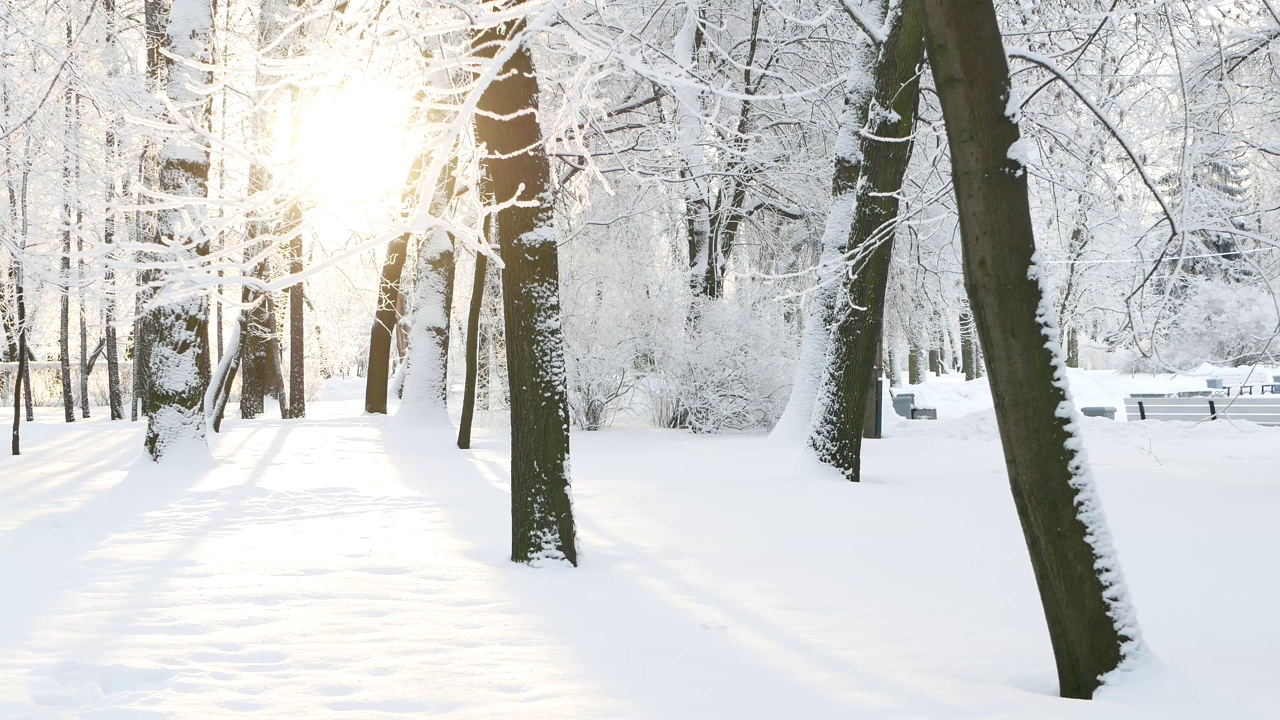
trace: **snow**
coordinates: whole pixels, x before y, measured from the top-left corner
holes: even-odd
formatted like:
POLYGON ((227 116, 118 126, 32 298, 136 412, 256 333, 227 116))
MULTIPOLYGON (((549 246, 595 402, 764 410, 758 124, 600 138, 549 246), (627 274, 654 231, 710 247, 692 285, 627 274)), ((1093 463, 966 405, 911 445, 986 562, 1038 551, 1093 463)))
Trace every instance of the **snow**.
POLYGON ((1030 166, 1033 147, 1031 142, 1028 138, 1020 137, 1011 144, 1007 151, 1007 158, 1018 164, 1020 168, 1016 173, 1020 175, 1023 171, 1023 168, 1030 166))
MULTIPOLYGON (((888 439, 865 443, 865 482, 845 483, 798 446, 759 436, 712 436, 624 427, 573 436, 573 469, 581 567, 510 564, 506 430, 478 428, 474 451, 459 451, 428 428, 362 415, 356 378, 332 382, 302 421, 228 419, 209 460, 157 466, 141 455, 142 424, 86 421, 24 425, 24 456, 0 458, 0 716, 4 718, 689 718, 1266 718, 1280 699, 1280 614, 1275 613, 1275 551, 1280 545, 1280 430, 1242 424, 1127 423, 1088 418, 1078 421, 1152 656, 1088 702, 1059 700, 1048 637, 1009 490, 985 382, 943 377, 912 389, 939 409, 939 421, 894 422, 888 439)), ((1067 371, 1081 405, 1123 388, 1204 380, 1067 371)))

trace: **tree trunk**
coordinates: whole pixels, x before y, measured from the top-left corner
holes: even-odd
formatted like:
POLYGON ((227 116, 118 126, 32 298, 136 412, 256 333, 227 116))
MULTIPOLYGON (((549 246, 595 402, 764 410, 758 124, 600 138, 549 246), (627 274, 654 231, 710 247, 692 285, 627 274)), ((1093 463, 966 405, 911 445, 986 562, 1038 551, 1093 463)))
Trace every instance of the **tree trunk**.
POLYGON ((400 410, 447 417, 447 367, 449 348, 449 320, 451 308, 454 255, 452 236, 437 227, 419 247, 419 266, 414 289, 414 308, 411 328, 408 334, 408 350, 405 357, 404 380, 401 384, 401 396, 405 401, 400 410))
POLYGON ((399 299, 401 281, 409 237, 407 233, 390 241, 380 277, 378 303, 371 332, 366 379, 365 412, 373 414, 385 414, 387 410, 387 400, 392 333, 396 322, 396 306, 399 299))
MULTIPOLYGON (((4 268, 6 282, 0 285, 0 320, 3 324, 3 333, 5 337, 4 353, 0 354, 4 362, 18 362, 19 347, 16 314, 16 300, 12 299, 16 293, 16 281, 14 277, 14 267, 4 268)), ((8 192, 12 211, 15 193, 11 185, 8 192)), ((17 261, 15 256, 14 260, 15 266, 17 261)))
MULTIPOLYGON (((705 151, 702 147, 702 94, 694 82, 686 82, 672 90, 675 101, 674 120, 678 151, 681 157, 680 176, 683 196, 691 286, 694 296, 713 297, 715 293, 714 270, 711 260, 716 251, 712 246, 710 194, 705 151)), ((685 17, 681 28, 674 39, 672 57, 687 75, 697 76, 697 58, 703 39, 702 12, 695 0, 689 0, 685 5, 685 17)))
MULTIPOLYGON (((133 367, 133 371, 131 387, 131 402, 130 421, 138 421, 140 412, 146 412, 142 405, 144 401, 143 382, 145 375, 145 364, 142 359, 143 345, 143 318, 141 312, 137 312, 133 323, 131 360, 133 367)), ((140 296, 135 304, 141 305, 140 296)))
POLYGON ((283 352, 279 329, 280 325, 274 295, 268 293, 265 298, 266 302, 268 325, 270 332, 266 339, 266 389, 269 395, 275 399, 279 408, 282 419, 289 419, 288 401, 285 390, 285 375, 282 362, 283 352))
POLYGON ((900 359, 901 353, 896 341, 890 344, 886 353, 887 361, 887 371, 890 387, 900 387, 902 384, 902 371, 900 359))
POLYGON ((908 333, 908 385, 919 385, 925 381, 925 372, 926 368, 924 347, 920 339, 918 330, 913 330, 908 333))
POLYGON ((226 406, 229 400, 230 392, 242 358, 240 345, 247 314, 242 310, 233 328, 228 345, 222 355, 217 369, 214 373, 204 399, 204 410, 207 422, 215 433, 219 433, 226 406))
MULTIPOLYGON (((268 355, 268 339, 270 318, 267 307, 267 298, 246 286, 242 291, 242 303, 251 304, 245 311, 244 327, 240 345, 241 359, 239 364, 241 377, 240 414, 242 419, 253 419, 263 413, 269 383, 270 365, 268 355)), ((265 262, 254 267, 253 276, 264 280, 266 272, 265 262)))
MULTIPOLYGON (((64 197, 63 212, 62 249, 60 265, 59 309, 60 313, 59 350, 60 375, 65 421, 69 423, 75 420, 75 404, 71 382, 70 359, 70 274, 71 262, 70 258, 72 231, 74 225, 72 204, 74 200, 71 187, 72 177, 71 157, 74 153, 71 138, 74 116, 75 92, 69 85, 65 93, 64 117, 65 121, 64 136, 65 147, 62 167, 63 193, 64 197)), ((72 25, 67 23, 67 42, 69 47, 72 39, 72 25)))
POLYGON ((961 312, 959 320, 963 369, 966 381, 971 381, 979 377, 974 337, 975 329, 971 312, 967 309, 961 312))
MULTIPOLYGON (((155 461, 181 446, 204 447, 206 428, 203 401, 207 378, 201 367, 208 368, 207 295, 194 289, 158 306, 150 314, 153 334, 150 361, 151 409, 144 446, 155 461)), ((196 88, 209 84, 211 73, 194 63, 208 62, 212 25, 212 6, 210 0, 173 0, 162 41, 167 50, 162 61, 167 65, 167 96, 175 111, 197 127, 204 127, 209 107, 196 88)), ((209 158, 202 140, 169 140, 162 149, 158 189, 165 194, 199 201, 207 195, 209 158)), ((159 210, 154 241, 165 248, 162 252, 192 264, 202 252, 200 235, 188 235, 190 222, 199 228, 203 212, 200 205, 159 210)), ((170 283, 176 278, 156 277, 170 283)))
POLYGON ((1006 114, 1010 92, 1009 68, 991 0, 925 0, 925 25, 928 51, 946 125, 960 226, 965 281, 988 366, 995 409, 1012 490, 1039 589, 1057 664, 1061 695, 1089 699, 1102 680, 1140 649, 1139 632, 1099 502, 1089 475, 1065 385, 1065 371, 1056 345, 1059 337, 1033 262, 1034 242, 1025 168, 1009 155, 1020 137, 1016 122, 1006 114))
MULTIPOLYGON (((106 359, 107 363, 109 411, 111 420, 123 420, 123 401, 119 370, 119 353, 116 323, 115 270, 109 261, 105 268, 106 295, 104 306, 105 326, 104 330, 106 359)), ((103 234, 103 245, 109 250, 115 240, 117 212, 109 208, 104 219, 103 234)), ((106 144, 109 161, 113 163, 119 159, 118 141, 114 131, 108 130, 106 136, 106 144)), ((115 189, 114 174, 109 172, 106 184, 106 197, 108 208, 115 200, 115 189)), ((114 12, 114 6, 108 5, 108 12, 114 12)), ((109 42, 114 42, 114 35, 109 35, 109 42)))
POLYGON ((483 252, 477 252, 476 255, 472 289, 467 322, 465 356, 466 373, 457 444, 460 449, 470 449, 471 433, 475 406, 479 364, 478 359, 481 309, 482 309, 487 271, 488 258, 483 252))
MULTIPOLYGON (((304 284, 300 279, 288 289, 289 305, 289 345, 290 349, 289 372, 288 413, 290 418, 304 418, 306 413, 305 365, 304 284)), ((289 253, 290 257, 289 272, 295 276, 303 272, 303 250, 301 233, 298 229, 301 220, 299 208, 295 205, 291 208, 290 217, 291 235, 289 241, 289 253), (294 217, 296 211, 300 216, 294 217)))
MULTIPOLYGON (((490 83, 479 100, 474 122, 477 141, 487 148, 481 165, 490 181, 495 202, 506 207, 496 212, 495 231, 504 264, 502 279, 511 406, 511 477, 512 561, 524 563, 542 559, 562 559, 577 565, 575 530, 569 493, 569 422, 560 307, 557 246, 550 192, 550 167, 538 121, 539 85, 530 49, 520 45, 504 62, 501 73, 490 83)), ((524 19, 516 19, 479 33, 472 42, 477 55, 491 59, 509 49, 508 40, 524 30, 524 19)))
MULTIPOLYGON (((454 272, 454 237, 442 227, 436 227, 420 240, 417 251, 418 265, 414 290, 413 315, 402 381, 400 385, 402 404, 400 412, 416 413, 423 417, 433 415, 447 423, 448 363, 454 272)), ((448 213, 454 194, 453 168, 447 165, 428 209, 433 217, 442 217, 448 213)))
MULTIPOLYGON (((16 456, 20 455, 20 438, 21 404, 23 385, 23 377, 27 362, 25 354, 21 354, 18 362, 19 366, 15 376, 13 408, 13 417, 11 439, 11 455, 16 456)), ((25 350, 25 344, 24 339, 20 338, 19 343, 20 350, 25 350)))
POLYGON ((11 451, 14 456, 20 455, 20 437, 21 403, 25 383, 28 420, 31 421, 31 405, 30 376, 28 363, 26 318, 22 268, 19 264, 19 259, 14 257, 14 284, 17 337, 18 343, 18 368, 15 376, 11 451))
POLYGON ((878 405, 875 401, 876 366, 880 349, 885 295, 899 206, 898 195, 911 153, 911 141, 919 95, 917 72, 923 57, 923 36, 919 0, 904 0, 898 12, 891 14, 885 40, 880 44, 873 69, 873 88, 869 102, 860 107, 859 134, 855 183, 834 188, 836 193, 854 193, 854 207, 842 254, 853 264, 845 270, 814 425, 809 441, 822 462, 834 466, 850 481, 859 481, 861 444, 868 421, 873 424, 878 405))
MULTIPOLYGON (((86 419, 90 418, 89 375, 92 369, 92 365, 89 359, 86 308, 84 283, 86 275, 83 257, 83 235, 77 231, 76 251, 82 255, 77 261, 77 276, 80 286, 78 293, 79 339, 79 382, 81 413, 82 418, 86 419)), ((82 219, 81 212, 77 210, 77 230, 81 227, 82 219)))

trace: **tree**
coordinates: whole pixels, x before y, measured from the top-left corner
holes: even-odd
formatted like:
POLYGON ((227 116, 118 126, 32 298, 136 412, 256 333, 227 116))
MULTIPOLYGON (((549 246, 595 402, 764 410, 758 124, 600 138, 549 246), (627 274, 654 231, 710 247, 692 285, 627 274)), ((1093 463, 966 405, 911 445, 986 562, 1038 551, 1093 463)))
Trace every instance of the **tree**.
MULTIPOLYGON (((577 565, 576 534, 568 489, 569 421, 560 312, 557 247, 550 193, 550 167, 538 119, 539 84, 531 53, 525 42, 526 18, 502 21, 475 34, 472 45, 476 56, 501 64, 500 73, 485 87, 476 107, 475 126, 476 141, 486 148, 481 162, 498 209, 493 215, 493 228, 503 263, 502 280, 511 402, 512 561, 529 562, 541 559, 562 559, 577 565)), ((502 7, 507 11, 520 5, 518 0, 502 7)))
MULTIPOLYGON (((162 288, 149 315, 153 334, 149 363, 151 403, 145 447, 156 462, 175 447, 204 443, 206 428, 202 402, 207 381, 200 371, 202 354, 208 357, 207 295, 174 287, 177 277, 154 273, 156 281, 170 287, 162 288), (164 297, 168 289, 174 296, 164 297)), ((208 106, 198 87, 209 84, 209 73, 197 63, 208 63, 213 11, 210 0, 175 0, 163 20, 163 62, 167 69, 166 96, 176 114, 174 134, 160 151, 159 190, 162 194, 196 201, 206 195, 210 159, 202 141, 184 137, 189 127, 204 127, 208 106)), ((157 211, 156 255, 194 264, 207 247, 201 229, 202 210, 194 203, 187 207, 170 207, 157 211)))
MULTIPOLYGON (((107 286, 104 310, 104 351, 107 359, 109 415, 111 420, 123 420, 123 395, 120 381, 116 299, 115 294, 116 275, 111 263, 107 263, 104 280, 107 286)), ((105 55, 108 76, 114 78, 121 63, 116 31, 117 15, 115 0, 104 0, 104 10, 106 14, 105 55)), ((120 141, 115 127, 108 127, 105 132, 106 160, 108 170, 105 181, 105 193, 108 206, 117 199, 116 168, 120 159, 120 141)), ((108 207, 103 222, 103 246, 110 251, 110 247, 115 241, 119 213, 108 207)))
POLYGON ((457 444, 460 449, 470 449, 472 427, 476 400, 477 383, 479 370, 478 356, 481 312, 483 303, 488 261, 487 255, 478 251, 475 255, 475 264, 472 289, 466 324, 465 353, 465 371, 464 390, 457 444))
POLYGON ((851 213, 837 220, 849 223, 840 255, 848 259, 840 294, 831 312, 831 334, 813 428, 809 440, 821 460, 839 469, 849 480, 859 481, 861 444, 868 418, 864 408, 874 407, 877 357, 881 344, 885 295, 899 210, 899 193, 911 153, 911 139, 919 97, 918 69, 923 57, 923 34, 918 0, 905 0, 887 17, 877 49, 870 100, 859 109, 857 152, 838 157, 833 193, 836 197, 852 195, 851 213))
POLYGON ((11 453, 15 456, 20 454, 21 401, 24 389, 24 381, 29 415, 30 411, 31 396, 27 341, 26 317, 22 268, 15 258, 13 272, 15 305, 18 367, 15 373, 13 405, 13 418, 11 440, 11 453))
MULTIPOLYGON (((398 320, 396 309, 399 300, 401 279, 408 247, 409 233, 404 233, 389 241, 379 281, 378 297, 374 320, 371 328, 366 377, 365 412, 373 414, 385 414, 387 410, 387 399, 392 332, 398 320)), ((421 162, 415 161, 415 168, 406 186, 416 186, 416 174, 421 162)))
MULTIPOLYGON (((65 421, 69 423, 75 421, 75 408, 70 367, 70 321, 69 308, 70 304, 72 235, 75 228, 73 205, 77 201, 73 196, 73 157, 76 153, 73 143, 74 127, 77 120, 77 94, 69 82, 64 93, 64 155, 62 159, 63 207, 62 252, 60 258, 60 275, 59 314, 60 320, 59 343, 59 368, 65 421)), ((66 28, 66 40, 69 53, 72 44, 73 34, 72 24, 68 20, 66 28)))
POLYGON ((963 251, 964 277, 987 367, 1010 482, 1041 597, 1057 664, 1061 696, 1089 699, 1104 678, 1141 650, 1139 629, 1086 462, 1066 384, 1056 324, 1046 304, 1036 261, 1023 149, 1015 116, 1010 111, 1010 75, 993 3, 968 0, 924 0, 927 49, 946 124, 963 251))

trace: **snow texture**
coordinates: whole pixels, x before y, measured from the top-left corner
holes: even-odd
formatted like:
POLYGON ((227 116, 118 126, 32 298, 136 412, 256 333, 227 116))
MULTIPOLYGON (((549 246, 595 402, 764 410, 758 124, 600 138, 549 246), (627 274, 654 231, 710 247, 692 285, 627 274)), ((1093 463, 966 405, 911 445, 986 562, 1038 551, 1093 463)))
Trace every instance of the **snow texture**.
POLYGON ((441 333, 447 331, 447 320, 445 314, 445 279, 431 269, 430 260, 451 249, 445 229, 436 228, 419 252, 417 276, 413 301, 413 312, 409 335, 409 350, 403 369, 403 398, 397 417, 435 420, 444 423, 447 419, 445 409, 446 388, 445 367, 446 362, 441 333))
MULTIPOLYGON (((578 569, 551 562, 535 569, 510 563, 506 431, 478 427, 473 452, 459 452, 451 440, 362 413, 356 380, 329 382, 320 400, 308 404, 308 419, 239 421, 232 410, 208 462, 156 466, 140 456, 138 426, 104 420, 27 424, 23 457, 0 457, 0 717, 38 720, 183 718, 470 719, 650 718, 654 720, 900 719, 1245 720, 1271 718, 1280 695, 1280 616, 1275 611, 1274 549, 1280 546, 1280 482, 1274 466, 1280 430, 1239 424, 1125 423, 1085 417, 1079 423, 1144 615, 1144 631, 1162 658, 1111 679, 1091 703, 1057 698, 1052 653, 1012 499, 984 382, 945 377, 917 388, 935 399, 942 420, 898 423, 894 436, 867 446, 862 484, 845 483, 801 449, 764 438, 618 428, 574 436, 574 501, 584 552, 578 569)), ((1070 372, 1096 388, 1175 387, 1184 380, 1070 372)))

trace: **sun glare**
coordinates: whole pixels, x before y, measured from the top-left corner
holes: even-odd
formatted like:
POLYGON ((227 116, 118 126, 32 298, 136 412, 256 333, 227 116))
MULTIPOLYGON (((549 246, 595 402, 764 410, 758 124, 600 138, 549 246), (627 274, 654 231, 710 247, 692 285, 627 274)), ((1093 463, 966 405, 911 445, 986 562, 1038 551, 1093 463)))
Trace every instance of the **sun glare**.
POLYGON ((378 205, 398 199, 411 161, 407 125, 410 100, 388 87, 363 84, 312 97, 304 106, 298 129, 296 152, 298 179, 305 191, 323 209, 336 215, 357 216, 378 213, 378 205))

